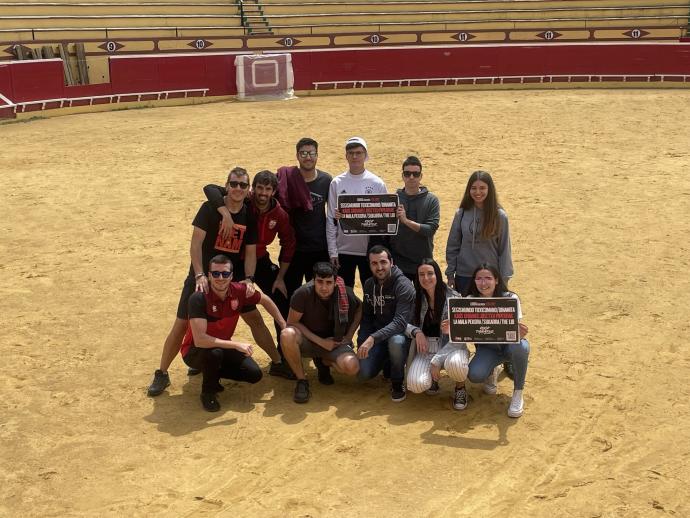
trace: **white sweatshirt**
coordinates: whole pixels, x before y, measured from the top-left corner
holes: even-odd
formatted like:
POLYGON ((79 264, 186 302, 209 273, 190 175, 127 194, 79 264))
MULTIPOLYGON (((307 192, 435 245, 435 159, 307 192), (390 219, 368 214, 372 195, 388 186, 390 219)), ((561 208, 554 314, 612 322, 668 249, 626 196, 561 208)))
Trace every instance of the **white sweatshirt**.
POLYGON ((387 193, 387 189, 383 180, 369 170, 365 170, 362 174, 353 175, 349 171, 336 176, 332 181, 329 189, 326 230, 329 254, 330 257, 336 257, 340 254, 363 256, 367 253, 369 236, 345 235, 340 231, 335 219, 335 211, 337 207, 337 198, 339 194, 357 195, 362 194, 380 194, 387 193))

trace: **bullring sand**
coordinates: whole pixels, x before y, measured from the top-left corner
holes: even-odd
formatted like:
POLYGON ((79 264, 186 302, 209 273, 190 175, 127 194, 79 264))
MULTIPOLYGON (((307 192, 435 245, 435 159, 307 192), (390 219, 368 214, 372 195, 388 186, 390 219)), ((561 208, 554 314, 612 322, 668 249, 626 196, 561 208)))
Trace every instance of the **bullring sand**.
MULTIPOLYGON (((0 516, 381 516, 687 516, 690 449, 687 295, 690 291, 688 236, 690 208, 689 91, 600 91, 455 92, 325 97, 266 103, 228 103, 79 115, 0 126, 2 239, 0 243, 2 338, 0 437, 0 516), (252 172, 294 162, 294 143, 305 134, 321 142, 319 167, 336 174, 345 169, 343 142, 354 134, 370 142, 370 168, 384 178, 390 189, 401 185, 400 164, 407 154, 419 154, 424 164, 424 183, 442 199, 442 222, 436 238, 436 257, 443 263, 447 233, 469 172, 480 167, 492 172, 510 220, 516 274, 511 286, 521 296, 532 349, 526 387, 525 415, 516 421, 505 416, 512 384, 502 377, 497 397, 484 395, 478 385, 470 386, 471 403, 464 413, 450 409, 451 382, 444 377, 440 396, 412 395, 402 404, 393 404, 381 379, 362 385, 339 376, 331 388, 312 383, 313 399, 301 407, 291 402, 293 382, 267 377, 254 387, 228 382, 219 415, 204 413, 198 399, 200 378, 188 378, 181 360, 173 362, 169 392, 153 400, 144 395, 172 319, 189 260, 190 222, 203 198, 203 184, 223 181, 229 167, 240 164, 252 172)), ((257 359, 265 368, 267 357, 258 351, 257 359)), ((250 339, 243 323, 237 335, 250 339)))

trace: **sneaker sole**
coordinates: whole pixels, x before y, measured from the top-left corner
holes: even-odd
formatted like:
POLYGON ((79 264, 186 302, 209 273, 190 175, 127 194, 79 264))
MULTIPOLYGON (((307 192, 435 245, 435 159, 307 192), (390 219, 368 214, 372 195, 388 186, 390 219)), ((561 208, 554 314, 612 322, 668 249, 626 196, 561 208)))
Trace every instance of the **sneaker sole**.
POLYGON ((162 389, 158 390, 151 390, 151 388, 148 389, 147 392, 148 397, 155 397, 161 395, 170 384, 169 381, 162 389))
POLYGON ((395 398, 391 397, 391 401, 397 403, 404 401, 406 399, 406 395, 405 395, 400 398, 395 398))
POLYGON ((484 386, 483 391, 484 393, 488 395, 496 395, 498 391, 497 388, 498 387, 495 387, 488 389, 485 387, 484 386))
POLYGON ((462 411, 466 409, 468 405, 467 404, 463 405, 465 406, 459 407, 454 404, 452 405, 453 409, 457 411, 462 411))
POLYGON ((518 412, 520 413, 512 411, 509 409, 507 413, 509 417, 514 418, 518 418, 522 416, 524 412, 524 410, 522 409, 518 412))

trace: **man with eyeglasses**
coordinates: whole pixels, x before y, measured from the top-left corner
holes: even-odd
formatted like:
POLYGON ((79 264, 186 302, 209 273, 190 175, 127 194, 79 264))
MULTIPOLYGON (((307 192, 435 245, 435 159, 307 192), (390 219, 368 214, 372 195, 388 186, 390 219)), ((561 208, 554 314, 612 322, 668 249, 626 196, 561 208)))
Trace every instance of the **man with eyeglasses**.
POLYGON ((418 266, 425 257, 433 258, 434 242, 434 236, 439 226, 440 218, 440 204, 438 198, 425 187, 420 184, 423 176, 421 161, 415 156, 410 156, 402 163, 402 177, 405 187, 397 190, 399 205, 397 209, 397 215, 400 223, 397 235, 390 236, 390 247, 395 263, 407 277, 414 281, 418 266))
POLYGON ((261 304, 284 330, 286 323, 278 309, 268 296, 252 289, 246 284, 233 282, 233 264, 230 258, 224 255, 217 255, 209 260, 206 281, 211 288, 206 292, 198 291, 190 296, 188 304, 189 325, 184 336, 180 352, 185 363, 190 367, 201 370, 203 378, 200 398, 204 409, 210 412, 216 412, 221 409, 216 395, 225 389, 220 383, 221 378, 256 383, 262 378, 262 371, 252 357, 253 348, 250 344, 232 340, 242 308, 250 305, 261 304))
MULTIPOLYGON (((180 349, 188 322, 187 306, 189 298, 194 292, 208 292, 209 286, 206 271, 211 257, 220 254, 227 255, 233 263, 235 277, 253 288, 253 278, 256 267, 256 254, 257 232, 256 221, 245 202, 249 187, 249 176, 245 168, 237 167, 230 171, 226 185, 225 203, 232 216, 233 223, 231 232, 225 237, 219 232, 221 216, 207 200, 202 204, 193 221, 193 231, 190 249, 191 263, 189 273, 184 283, 174 323, 164 343, 159 369, 155 371, 153 380, 146 393, 152 397, 161 394, 170 383, 167 370, 180 349)), ((275 362, 280 362, 280 357, 272 341, 259 344, 275 362)), ((266 326, 255 308, 242 317, 250 325, 257 320, 261 320, 261 325, 266 326)))
POLYGON ((313 279, 313 267, 318 262, 329 262, 328 247, 326 236, 326 203, 332 178, 327 172, 317 169, 318 153, 318 143, 313 138, 300 138, 296 145, 296 156, 299 166, 284 166, 278 169, 278 188, 277 197, 282 207, 288 212, 296 238, 296 250, 285 277, 289 300, 300 285, 313 279))
POLYGON ((336 217, 337 197, 341 194, 355 195, 362 194, 381 194, 387 192, 386 186, 383 180, 365 167, 365 163, 368 159, 368 148, 365 140, 360 137, 352 137, 346 142, 345 151, 345 156, 348 163, 348 170, 334 178, 330 186, 328 200, 327 236, 330 259, 347 286, 354 287, 355 279, 355 271, 359 270, 359 276, 362 286, 372 274, 367 257, 367 253, 369 246, 369 237, 365 235, 345 235, 340 231, 336 217))

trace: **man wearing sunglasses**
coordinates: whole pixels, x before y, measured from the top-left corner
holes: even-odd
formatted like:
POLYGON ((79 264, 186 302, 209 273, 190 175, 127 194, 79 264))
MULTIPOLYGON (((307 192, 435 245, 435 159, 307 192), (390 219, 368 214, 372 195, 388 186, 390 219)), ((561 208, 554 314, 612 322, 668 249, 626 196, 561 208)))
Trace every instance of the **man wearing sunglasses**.
POLYGON ((180 352, 185 363, 190 367, 201 370, 203 376, 200 400, 206 411, 215 412, 221 409, 216 395, 225 389, 220 383, 221 378, 256 383, 262 378, 262 371, 252 357, 253 348, 250 344, 232 340, 242 308, 250 305, 261 304, 284 330, 286 323, 278 309, 268 296, 252 289, 246 284, 233 282, 233 264, 230 258, 224 255, 216 255, 209 261, 208 273, 205 277, 210 288, 207 292, 198 291, 190 296, 188 304, 189 325, 184 336, 180 352))
MULTIPOLYGON (((284 318, 288 317, 289 305, 288 294, 284 278, 295 253, 295 235, 288 216, 274 196, 278 184, 276 176, 272 171, 264 170, 255 175, 252 182, 252 192, 248 202, 251 213, 257 222, 256 268, 253 280, 273 301, 279 309, 284 318), (272 262, 267 248, 274 240, 277 235, 280 243, 279 266, 272 262)), ((250 311, 256 307, 247 306, 243 312, 243 319, 250 325, 254 339, 259 344, 268 344, 261 347, 268 352, 274 349, 273 340, 259 313, 250 311)), ((211 184, 204 187, 204 192, 212 206, 221 214, 223 221, 220 232, 232 229, 233 223, 232 216, 224 201, 228 193, 224 188, 211 184)), ((268 374, 294 379, 294 375, 284 361, 278 361, 272 356, 273 361, 268 374)), ((279 339, 281 329, 276 321, 276 338, 279 339)), ((282 353, 279 348, 280 358, 282 353)))
POLYGON ((402 164, 402 177, 405 187, 397 190, 400 204, 397 209, 397 215, 400 223, 397 235, 390 236, 390 247, 395 263, 407 277, 414 281, 418 266, 425 257, 433 258, 434 236, 439 226, 440 218, 440 204, 438 198, 425 187, 421 185, 422 176, 422 164, 416 156, 409 156, 402 164))
MULTIPOLYGON (((174 323, 164 343, 159 369, 155 371, 153 380, 146 393, 152 397, 161 394, 170 383, 167 369, 179 351, 188 323, 187 307, 189 298, 194 292, 208 292, 209 287, 206 269, 211 258, 221 253, 229 257, 233 263, 235 277, 252 286, 256 267, 256 252, 257 234, 256 221, 245 202, 249 187, 249 176, 245 168, 237 167, 230 171, 226 184, 227 196, 223 199, 232 216, 233 221, 232 230, 226 237, 220 234, 221 216, 208 201, 202 204, 192 223, 193 231, 190 248, 191 264, 188 276, 184 283, 174 323)), ((275 363, 280 361, 280 357, 271 340, 258 342, 275 363)), ((251 325, 259 321, 266 326, 255 308, 242 317, 251 325)))

